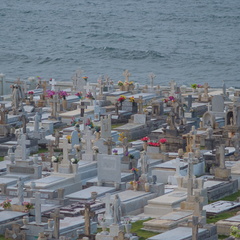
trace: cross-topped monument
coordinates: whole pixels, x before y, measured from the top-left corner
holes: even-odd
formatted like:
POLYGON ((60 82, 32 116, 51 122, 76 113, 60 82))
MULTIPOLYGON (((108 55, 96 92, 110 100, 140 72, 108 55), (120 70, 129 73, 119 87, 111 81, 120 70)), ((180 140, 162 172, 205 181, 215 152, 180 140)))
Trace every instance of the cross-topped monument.
POLYGON ((5 104, 1 104, 0 109, 0 124, 7 124, 7 114, 8 110, 6 109, 5 104))
POLYGON ((127 70, 126 69, 123 73, 124 78, 125 76, 125 81, 128 82, 129 82, 129 78, 131 75, 129 71, 127 70))
POLYGON ((156 76, 152 73, 150 73, 149 75, 150 81, 150 85, 152 89, 154 85, 153 81, 154 83, 154 79, 156 76))
POLYGON ((59 239, 59 233, 60 223, 60 219, 64 219, 64 215, 62 214, 60 214, 60 210, 59 208, 55 208, 54 212, 50 214, 50 216, 54 221, 54 231, 53 235, 55 239, 59 239))
POLYGON ((41 204, 44 204, 45 202, 45 200, 41 199, 41 194, 40 192, 36 192, 35 194, 35 198, 31 198, 30 201, 30 202, 35 204, 35 221, 37 225, 41 224, 41 204))
POLYGON ((79 90, 79 88, 80 84, 79 84, 81 80, 81 76, 83 72, 81 69, 78 69, 75 73, 72 78, 73 84, 73 90, 75 91, 79 90))
POLYGON ((49 83, 51 86, 51 90, 54 91, 55 91, 55 87, 57 83, 55 80, 56 79, 50 79, 49 83))
POLYGON ((96 215, 95 214, 92 210, 91 212, 91 207, 90 203, 85 203, 85 210, 80 211, 81 214, 84 215, 85 225, 85 234, 86 236, 90 236, 91 234, 91 220, 90 222, 91 218, 92 218, 96 215))

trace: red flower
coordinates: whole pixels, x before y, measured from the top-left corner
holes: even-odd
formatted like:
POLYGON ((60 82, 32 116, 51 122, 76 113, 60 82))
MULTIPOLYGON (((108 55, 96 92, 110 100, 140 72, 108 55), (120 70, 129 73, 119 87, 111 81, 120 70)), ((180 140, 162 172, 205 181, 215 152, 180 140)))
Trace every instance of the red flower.
POLYGON ((146 142, 149 140, 149 137, 145 137, 140 140, 146 142))
POLYGON ((160 145, 160 143, 158 142, 148 142, 148 146, 159 147, 160 145))
POLYGON ((163 144, 167 142, 167 139, 163 138, 159 140, 160 141, 158 142, 163 144))

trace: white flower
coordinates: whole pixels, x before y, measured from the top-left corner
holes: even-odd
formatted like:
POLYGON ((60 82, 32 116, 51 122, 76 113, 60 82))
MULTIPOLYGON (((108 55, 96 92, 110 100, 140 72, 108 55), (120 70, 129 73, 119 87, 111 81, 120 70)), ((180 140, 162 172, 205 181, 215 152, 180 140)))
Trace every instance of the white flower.
POLYGON ((51 160, 53 161, 51 162, 56 162, 57 160, 58 159, 54 156, 52 156, 51 160))
POLYGON ((73 158, 71 160, 72 163, 75 163, 76 160, 73 158))

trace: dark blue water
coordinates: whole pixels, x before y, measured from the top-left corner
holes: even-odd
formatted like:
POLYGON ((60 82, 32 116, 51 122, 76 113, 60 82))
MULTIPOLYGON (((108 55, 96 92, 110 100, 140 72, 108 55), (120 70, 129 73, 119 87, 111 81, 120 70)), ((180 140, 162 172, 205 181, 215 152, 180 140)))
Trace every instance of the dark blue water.
POLYGON ((148 82, 148 75, 152 72, 156 75, 155 83, 164 84, 168 81, 174 80, 181 84, 201 83, 208 82, 210 86, 222 86, 222 80, 226 81, 227 86, 235 86, 240 87, 240 0, 214 0, 208 1, 186 0, 148 0, 144 1, 134 0, 108 0, 102 1, 98 0, 41 0, 37 1, 27 0, 1 0, 0 11, 0 72, 4 73, 7 78, 26 78, 30 76, 40 76, 46 79, 53 78, 57 80, 69 80, 76 69, 81 68, 91 81, 96 81, 99 76, 108 74, 115 82, 123 79, 122 72, 127 68, 132 74, 131 80, 138 81, 142 83, 148 82))

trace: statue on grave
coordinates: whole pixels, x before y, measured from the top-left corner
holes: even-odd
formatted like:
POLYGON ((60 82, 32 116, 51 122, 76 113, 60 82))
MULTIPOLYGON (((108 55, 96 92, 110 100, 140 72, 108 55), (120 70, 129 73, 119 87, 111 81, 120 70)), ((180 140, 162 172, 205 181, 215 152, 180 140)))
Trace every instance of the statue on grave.
POLYGON ((23 100, 23 95, 21 89, 22 88, 18 85, 16 84, 12 86, 12 106, 16 111, 20 106, 22 98, 23 100))
POLYGON ((141 168, 142 174, 148 174, 148 170, 149 166, 148 158, 146 154, 146 151, 143 151, 141 154, 140 162, 141 164, 141 168))
POLYGON ((213 128, 212 130, 211 126, 209 126, 206 131, 207 133, 207 139, 212 139, 213 135, 213 128))
POLYGON ((115 196, 115 198, 112 205, 113 219, 113 223, 115 224, 119 224, 121 222, 122 210, 121 201, 117 193, 115 196))

